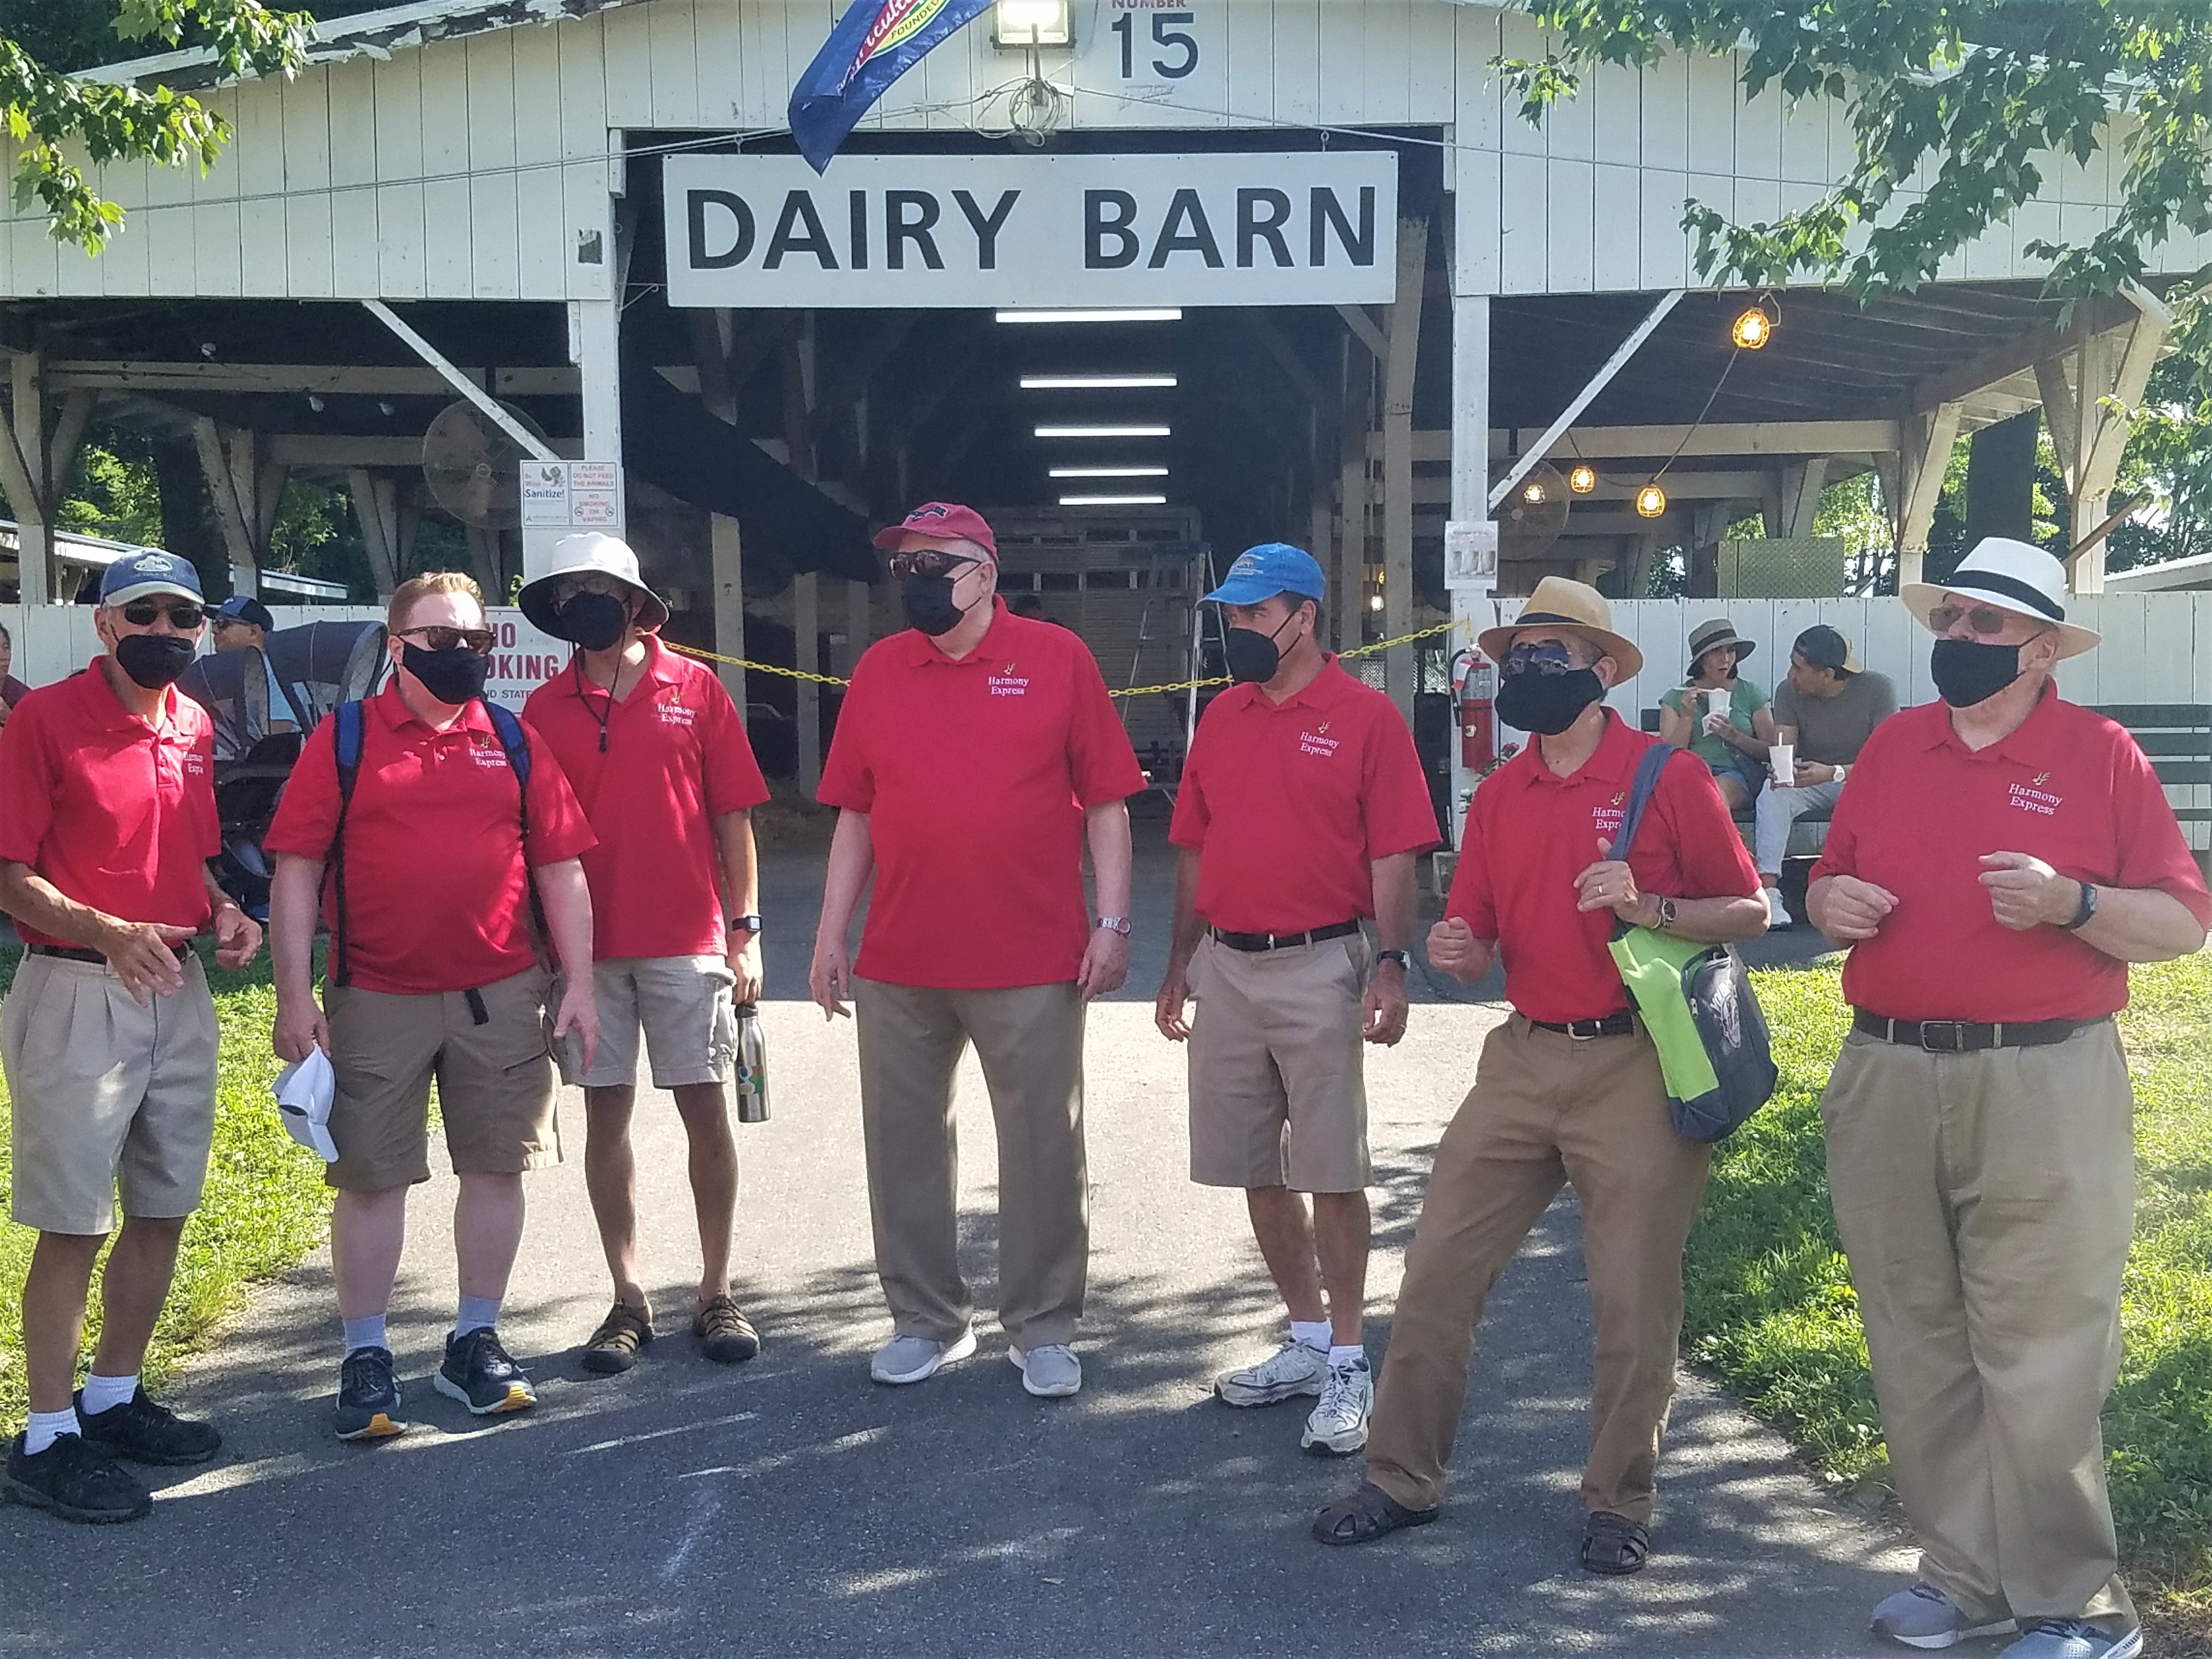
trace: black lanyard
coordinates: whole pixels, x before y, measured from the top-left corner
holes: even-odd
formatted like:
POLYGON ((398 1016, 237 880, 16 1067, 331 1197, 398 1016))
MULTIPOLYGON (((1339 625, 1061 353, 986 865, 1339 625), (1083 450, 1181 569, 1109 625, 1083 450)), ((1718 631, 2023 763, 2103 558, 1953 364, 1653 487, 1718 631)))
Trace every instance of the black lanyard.
MULTIPOLYGON (((599 752, 604 754, 608 751, 608 733, 611 714, 616 703, 615 690, 611 686, 606 690, 604 710, 594 707, 586 689, 587 683, 581 672, 581 652, 579 648, 572 653, 572 668, 576 678, 578 696, 595 720, 599 728, 599 752)), ((622 665, 618 659, 616 683, 618 686, 622 665)))

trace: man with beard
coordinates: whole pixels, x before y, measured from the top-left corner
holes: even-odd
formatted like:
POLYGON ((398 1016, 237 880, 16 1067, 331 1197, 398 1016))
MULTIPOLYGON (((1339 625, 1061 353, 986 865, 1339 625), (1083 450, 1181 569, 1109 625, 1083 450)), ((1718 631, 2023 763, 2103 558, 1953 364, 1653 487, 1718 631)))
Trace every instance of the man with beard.
POLYGON ((533 625, 578 647, 569 665, 532 694, 523 713, 560 763, 599 841, 582 858, 592 899, 599 1050, 586 1065, 573 1037, 557 1053, 565 1080, 586 1092, 586 1181, 615 1289, 614 1306, 586 1345, 581 1364, 600 1374, 628 1370, 653 1332, 637 1256, 634 1158, 629 1137, 641 1030, 656 1087, 671 1091, 690 1144, 689 1168, 703 1262, 690 1328, 708 1358, 734 1364, 758 1352, 758 1335, 732 1296, 729 1266, 738 1173, 725 1091, 735 1072, 738 1005, 757 1002, 761 990, 757 872, 750 810, 769 796, 732 697, 713 672, 665 647, 658 635, 668 610, 641 580, 635 554, 623 541, 596 533, 567 537, 552 549, 550 570, 522 589, 518 604, 533 625))
POLYGON ((1641 652, 1611 627, 1608 603, 1593 587, 1547 576, 1512 624, 1483 633, 1478 646, 1501 670, 1498 716, 1535 739, 1475 792, 1444 916, 1428 937, 1431 962, 1468 983, 1503 957, 1511 1013, 1486 1040, 1473 1088, 1442 1138, 1407 1263, 1367 1444, 1369 1480, 1313 1523, 1320 1542, 1351 1546, 1436 1519, 1463 1407, 1474 1335, 1491 1287, 1564 1183, 1578 1197, 1596 1342, 1581 1564, 1597 1574, 1632 1574, 1647 1560, 1661 1440, 1673 1397, 1682 1307, 1681 1254, 1705 1184, 1712 1149, 1674 1130, 1657 1051, 1635 1013, 1607 942, 1620 921, 1715 944, 1758 935, 1766 922, 1755 872, 1705 764, 1683 755, 1664 764, 1626 862, 1612 854, 1641 757, 1660 739, 1635 732, 1603 705, 1603 694, 1641 669, 1641 652))
POLYGON ((2114 1016, 2128 1000, 2128 963, 2183 957, 2203 945, 2212 902, 2153 769, 2124 728, 2058 696, 2055 665, 2095 647, 2098 635, 2067 620, 2062 567, 2039 547, 1995 537, 1981 542, 1945 583, 1906 585, 1901 601, 1936 636, 1930 669, 1942 700, 1895 715, 1868 739, 1840 800, 1808 896, 1813 922, 1850 953, 1842 984, 1854 1021, 1823 1099, 1829 1185, 1863 1322, 1892 1470, 1923 1552, 1915 1583, 1875 1609, 1875 1632, 1919 1649, 2020 1628, 2005 1659, 2131 1659, 2142 1640, 2118 1565, 2099 1417, 2120 1362, 2119 1296, 2132 1224, 2132 1093, 2114 1016))

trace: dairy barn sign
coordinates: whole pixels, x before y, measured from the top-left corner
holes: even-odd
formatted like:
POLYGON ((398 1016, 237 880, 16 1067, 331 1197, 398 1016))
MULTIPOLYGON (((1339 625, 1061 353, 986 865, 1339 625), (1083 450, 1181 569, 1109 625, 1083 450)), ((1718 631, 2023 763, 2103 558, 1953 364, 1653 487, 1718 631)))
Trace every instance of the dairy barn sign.
POLYGON ((797 156, 670 156, 663 165, 670 304, 681 307, 978 307, 1037 306, 1270 306, 1389 302, 1396 292, 1397 157, 1380 151, 1342 153, 988 156, 842 155, 821 178, 797 156))

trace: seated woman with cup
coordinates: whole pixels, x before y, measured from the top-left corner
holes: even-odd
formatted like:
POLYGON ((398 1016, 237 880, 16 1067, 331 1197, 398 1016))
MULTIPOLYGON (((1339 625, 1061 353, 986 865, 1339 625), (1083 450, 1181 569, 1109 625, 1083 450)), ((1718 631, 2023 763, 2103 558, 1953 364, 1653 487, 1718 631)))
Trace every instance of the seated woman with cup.
POLYGON ((1709 766, 1731 813, 1752 803, 1765 780, 1766 757, 1777 733, 1765 691, 1735 672, 1737 664, 1755 649, 1755 644, 1737 635, 1729 620, 1706 621, 1692 632, 1689 642, 1691 662, 1685 685, 1665 692, 1660 702, 1660 735, 1664 741, 1689 749, 1709 766))

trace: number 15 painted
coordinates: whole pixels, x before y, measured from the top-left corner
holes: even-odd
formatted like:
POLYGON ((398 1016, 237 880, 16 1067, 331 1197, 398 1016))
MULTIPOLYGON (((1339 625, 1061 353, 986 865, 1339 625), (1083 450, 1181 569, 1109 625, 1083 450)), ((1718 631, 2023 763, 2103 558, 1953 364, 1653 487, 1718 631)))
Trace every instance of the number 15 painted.
MULTIPOLYGON (((1150 14, 1151 45, 1162 52, 1178 53, 1178 58, 1154 57, 1149 65, 1153 73, 1166 80, 1182 80, 1194 72, 1200 63, 1200 46, 1194 36, 1181 26, 1196 21, 1194 11, 1159 11, 1150 14)), ((1112 32, 1120 37, 1120 76, 1124 80, 1134 79, 1137 75, 1135 15, 1125 12, 1111 25, 1112 32)))

